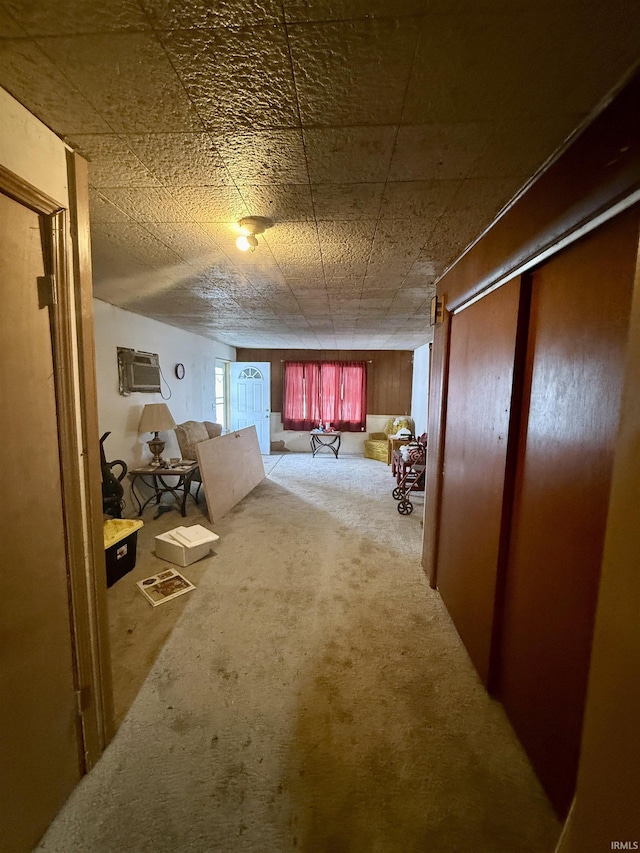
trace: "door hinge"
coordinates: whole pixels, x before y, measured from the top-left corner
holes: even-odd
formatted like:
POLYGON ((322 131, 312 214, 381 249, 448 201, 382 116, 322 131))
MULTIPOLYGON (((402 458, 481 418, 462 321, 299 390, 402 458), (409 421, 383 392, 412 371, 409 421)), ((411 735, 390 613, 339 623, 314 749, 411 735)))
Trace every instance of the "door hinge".
POLYGON ((40 309, 48 307, 57 304, 57 289, 55 276, 52 274, 37 277, 38 295, 39 305, 40 309))
POLYGON ((91 691, 88 686, 84 686, 74 692, 76 693, 77 711, 80 716, 89 708, 91 700, 91 691))

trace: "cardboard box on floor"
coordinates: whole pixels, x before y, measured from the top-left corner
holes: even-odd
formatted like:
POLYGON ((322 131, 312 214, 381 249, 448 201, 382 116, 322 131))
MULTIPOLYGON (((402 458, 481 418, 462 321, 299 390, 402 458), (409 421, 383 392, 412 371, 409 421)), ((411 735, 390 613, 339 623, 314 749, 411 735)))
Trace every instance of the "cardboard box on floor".
POLYGON ((212 544, 219 539, 218 535, 200 525, 192 525, 188 527, 179 527, 155 536, 155 553, 157 557, 180 566, 185 567, 201 559, 209 554, 212 544))

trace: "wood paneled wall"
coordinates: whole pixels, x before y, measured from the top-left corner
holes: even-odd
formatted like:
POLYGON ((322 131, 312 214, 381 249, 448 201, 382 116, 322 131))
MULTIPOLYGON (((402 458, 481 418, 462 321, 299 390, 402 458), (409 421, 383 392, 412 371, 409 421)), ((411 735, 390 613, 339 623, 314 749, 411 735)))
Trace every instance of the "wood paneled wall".
POLYGON ((413 366, 413 351, 305 350, 288 350, 238 348, 236 352, 237 361, 265 361, 271 363, 271 409, 275 412, 282 412, 283 383, 283 361, 367 361, 367 414, 392 415, 410 415, 411 409, 413 366))

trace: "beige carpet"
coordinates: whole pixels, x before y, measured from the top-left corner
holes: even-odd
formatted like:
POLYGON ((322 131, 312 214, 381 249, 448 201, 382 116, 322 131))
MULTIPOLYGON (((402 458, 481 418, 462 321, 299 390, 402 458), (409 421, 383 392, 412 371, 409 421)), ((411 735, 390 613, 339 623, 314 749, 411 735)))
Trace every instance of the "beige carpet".
MULTIPOLYGON (((213 529, 222 536, 194 592, 188 594, 185 609, 111 746, 70 798, 38 849, 46 851, 97 853, 119 851, 180 851, 346 853, 546 853, 553 850, 560 828, 499 705, 489 699, 479 683, 437 593, 430 590, 420 567, 422 496, 412 517, 400 517, 390 493, 393 483, 387 466, 372 460, 291 454, 270 460, 268 478, 213 529)), ((192 509, 189 522, 200 520, 192 509)))

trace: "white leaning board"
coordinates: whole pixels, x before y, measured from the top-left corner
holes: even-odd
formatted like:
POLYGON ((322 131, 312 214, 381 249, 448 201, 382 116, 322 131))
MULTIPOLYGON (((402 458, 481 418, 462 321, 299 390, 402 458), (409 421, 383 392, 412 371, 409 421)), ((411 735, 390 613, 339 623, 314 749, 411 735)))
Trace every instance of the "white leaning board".
POLYGON ((246 428, 198 443, 196 447, 196 452, 207 503, 210 521, 216 521, 223 516, 266 477, 255 425, 246 428))

